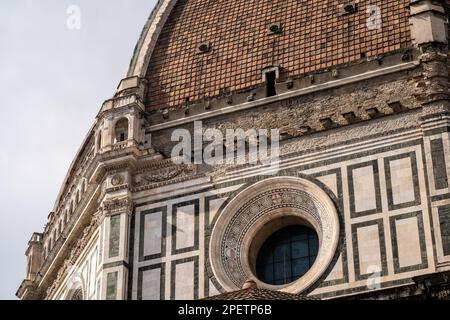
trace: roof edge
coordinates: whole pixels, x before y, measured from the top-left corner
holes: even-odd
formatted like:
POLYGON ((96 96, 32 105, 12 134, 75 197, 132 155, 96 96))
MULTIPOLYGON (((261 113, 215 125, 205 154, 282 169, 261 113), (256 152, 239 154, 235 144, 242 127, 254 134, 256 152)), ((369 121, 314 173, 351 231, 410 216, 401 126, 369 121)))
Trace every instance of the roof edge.
POLYGON ((177 1, 178 0, 158 0, 158 1, 144 27, 140 37, 134 50, 133 56, 127 73, 127 77, 137 76, 144 77, 152 54, 160 34, 171 12, 177 1))
POLYGON ((82 158, 83 153, 87 147, 91 139, 94 134, 94 130, 97 124, 97 119, 90 128, 88 132, 85 136, 81 145, 78 149, 75 156, 70 165, 65 176, 61 186, 58 193, 57 197, 54 203, 52 212, 56 212, 58 208, 61 201, 66 193, 66 189, 72 180, 73 173, 76 170, 77 164, 82 158))

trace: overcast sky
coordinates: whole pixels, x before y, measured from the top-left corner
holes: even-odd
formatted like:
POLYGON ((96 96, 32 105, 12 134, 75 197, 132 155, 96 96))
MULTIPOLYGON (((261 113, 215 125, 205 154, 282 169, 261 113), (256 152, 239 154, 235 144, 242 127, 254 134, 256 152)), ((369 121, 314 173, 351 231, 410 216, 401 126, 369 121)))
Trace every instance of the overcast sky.
POLYGON ((18 0, 10 1, 2 0, 0 4, 0 104, 1 112, 0 139, 0 299, 14 299, 16 291, 25 275, 26 260, 24 255, 29 238, 34 231, 42 231, 68 168, 92 123, 104 100, 111 98, 120 80, 124 78, 138 37, 156 1, 152 0, 18 0), (77 30, 77 23, 67 11, 72 4, 81 10, 81 28, 77 30))

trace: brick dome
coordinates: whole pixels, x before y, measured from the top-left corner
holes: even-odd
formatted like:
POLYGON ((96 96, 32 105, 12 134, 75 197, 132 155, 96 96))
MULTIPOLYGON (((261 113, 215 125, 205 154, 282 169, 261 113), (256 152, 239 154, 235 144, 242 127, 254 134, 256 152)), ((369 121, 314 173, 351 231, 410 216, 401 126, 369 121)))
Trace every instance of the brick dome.
POLYGON ((129 75, 137 72, 148 79, 147 110, 179 108, 184 104, 232 93, 246 91, 263 84, 262 69, 275 65, 280 67, 280 81, 316 72, 339 65, 353 63, 397 51, 410 45, 408 0, 347 1, 337 0, 295 1, 278 0, 264 1, 247 0, 243 1, 229 0, 160 0, 144 30, 142 38, 138 45, 129 75), (379 26, 371 25, 378 13, 379 26), (146 60, 141 69, 136 67, 140 60, 146 60), (346 8, 346 4, 354 4, 354 9, 346 8), (203 50, 198 47, 203 44, 203 50))

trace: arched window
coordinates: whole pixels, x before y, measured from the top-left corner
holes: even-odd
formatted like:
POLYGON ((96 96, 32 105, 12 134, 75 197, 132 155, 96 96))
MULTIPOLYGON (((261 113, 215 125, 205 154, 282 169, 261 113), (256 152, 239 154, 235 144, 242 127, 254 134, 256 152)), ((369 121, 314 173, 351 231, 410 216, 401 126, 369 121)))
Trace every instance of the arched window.
POLYGON ((79 203, 80 199, 80 194, 79 189, 76 194, 76 203, 79 203))
POLYGON ((263 282, 274 285, 282 285, 290 283, 296 280, 305 274, 310 269, 314 262, 318 253, 318 237, 315 231, 305 226, 297 225, 292 225, 281 229, 272 234, 263 244, 257 256, 256 271, 258 278, 263 282))
POLYGON ((122 142, 128 140, 128 119, 124 118, 122 118, 116 123, 115 128, 115 136, 114 134, 115 139, 115 143, 122 142))

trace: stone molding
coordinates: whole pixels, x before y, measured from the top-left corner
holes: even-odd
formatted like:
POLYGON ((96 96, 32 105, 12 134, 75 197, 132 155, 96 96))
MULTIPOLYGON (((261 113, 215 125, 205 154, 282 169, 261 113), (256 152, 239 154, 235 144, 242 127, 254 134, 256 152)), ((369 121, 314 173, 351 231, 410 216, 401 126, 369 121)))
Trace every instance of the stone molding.
POLYGON ((196 121, 199 121, 240 111, 259 107, 284 100, 314 93, 339 87, 346 85, 395 73, 415 69, 419 64, 418 60, 405 63, 359 74, 345 78, 332 81, 284 93, 279 94, 275 96, 231 106, 226 107, 216 110, 206 112, 154 125, 153 125, 147 129, 151 132, 159 131, 161 130, 171 128, 196 121))
POLYGON ((135 188, 139 188, 151 186, 164 182, 169 183, 174 183, 174 179, 179 179, 185 177, 191 177, 196 175, 196 165, 175 165, 171 164, 173 165, 138 174, 134 178, 133 185, 135 188))
POLYGON ((131 214, 133 206, 131 199, 127 196, 124 197, 116 198, 106 200, 103 202, 103 206, 104 216, 109 216, 118 214, 125 213, 131 214))

